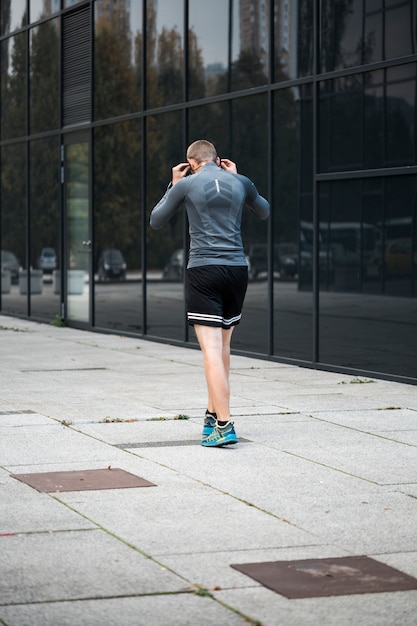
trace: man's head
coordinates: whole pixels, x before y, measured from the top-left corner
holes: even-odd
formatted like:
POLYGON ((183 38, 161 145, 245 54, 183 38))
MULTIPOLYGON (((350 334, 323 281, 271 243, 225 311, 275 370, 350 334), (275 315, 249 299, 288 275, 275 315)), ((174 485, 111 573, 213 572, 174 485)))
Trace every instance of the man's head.
POLYGON ((210 142, 206 140, 197 140, 192 143, 188 148, 187 153, 187 160, 190 164, 193 171, 199 170, 201 166, 208 162, 217 162, 217 152, 215 146, 210 142))

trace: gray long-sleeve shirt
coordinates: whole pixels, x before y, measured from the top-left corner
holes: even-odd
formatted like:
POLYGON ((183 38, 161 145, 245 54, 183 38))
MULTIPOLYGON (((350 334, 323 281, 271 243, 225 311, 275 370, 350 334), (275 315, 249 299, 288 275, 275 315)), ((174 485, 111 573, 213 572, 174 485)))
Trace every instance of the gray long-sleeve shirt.
POLYGON ((227 172, 219 167, 213 162, 209 162, 197 173, 179 180, 173 187, 169 189, 151 212, 150 224, 153 229, 157 230, 165 226, 174 214, 184 205, 187 212, 189 223, 190 245, 188 268, 209 265, 220 265, 243 266, 247 265, 241 235, 241 222, 243 207, 246 203, 252 212, 261 219, 265 219, 269 216, 270 208, 268 201, 260 195, 252 181, 243 175, 227 172))

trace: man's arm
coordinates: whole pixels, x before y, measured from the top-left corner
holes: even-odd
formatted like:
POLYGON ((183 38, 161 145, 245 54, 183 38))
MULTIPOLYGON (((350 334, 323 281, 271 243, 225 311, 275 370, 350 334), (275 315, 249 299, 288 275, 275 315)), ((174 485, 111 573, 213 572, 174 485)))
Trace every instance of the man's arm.
POLYGON ((150 217, 150 225, 154 230, 158 230, 165 226, 182 205, 184 196, 183 192, 180 188, 181 186, 170 187, 161 199, 152 210, 150 217))
POLYGON ((158 230, 165 226, 171 218, 178 210, 182 204, 183 194, 180 190, 178 194, 178 188, 174 191, 173 186, 183 178, 186 176, 190 168, 189 163, 181 163, 172 168, 172 179, 165 194, 151 212, 150 221, 150 225, 153 229, 158 230))
POLYGON ((248 205, 252 213, 253 213, 258 217, 263 220, 268 219, 270 212, 270 206, 268 201, 264 197, 260 195, 256 187, 253 182, 249 179, 245 177, 247 182, 246 184, 247 190, 246 204, 248 205))

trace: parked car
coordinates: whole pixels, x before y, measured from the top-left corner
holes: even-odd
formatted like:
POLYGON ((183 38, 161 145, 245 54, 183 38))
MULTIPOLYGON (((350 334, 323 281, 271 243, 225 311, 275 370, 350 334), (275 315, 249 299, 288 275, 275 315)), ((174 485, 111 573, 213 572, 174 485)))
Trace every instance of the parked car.
POLYGON ((186 264, 186 257, 185 253, 183 249, 178 249, 173 252, 169 258, 167 263, 164 268, 162 276, 163 280, 172 281, 179 281, 183 280, 184 273, 184 269, 186 264))
POLYGON ((99 282, 107 282, 111 280, 123 281, 126 280, 126 272, 127 266, 122 253, 119 249, 104 249, 99 257, 98 266, 98 278, 99 282))
POLYGON ((19 261, 14 253, 9 251, 3 250, 1 252, 1 269, 7 271, 11 272, 11 282, 16 285, 19 281, 19 273, 20 265, 19 261))
POLYGON ((42 270, 45 273, 52 273, 57 267, 57 259, 56 254, 54 248, 50 247, 44 247, 42 250, 38 260, 38 268, 42 270))
POLYGON ((384 257, 386 276, 411 276, 413 269, 413 265, 417 268, 417 250, 412 255, 412 242, 411 238, 401 238, 391 241, 387 246, 384 257))

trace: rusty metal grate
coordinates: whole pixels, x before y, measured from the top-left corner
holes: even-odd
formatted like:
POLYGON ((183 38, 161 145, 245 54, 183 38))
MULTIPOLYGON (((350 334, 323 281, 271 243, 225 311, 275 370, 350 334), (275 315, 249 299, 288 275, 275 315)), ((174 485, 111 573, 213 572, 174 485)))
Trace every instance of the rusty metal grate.
POLYGON ((322 559, 268 562, 230 565, 235 569, 255 580, 264 586, 290 599, 373 593, 394 591, 417 590, 417 579, 412 577, 384 564, 365 556, 355 557, 329 558, 322 559))
POLYGON ((11 475, 12 477, 27 484, 40 492, 44 492, 48 493, 74 491, 97 490, 146 487, 157 486, 152 483, 144 479, 123 470, 116 468, 102 469, 40 473, 18 474, 11 475))

